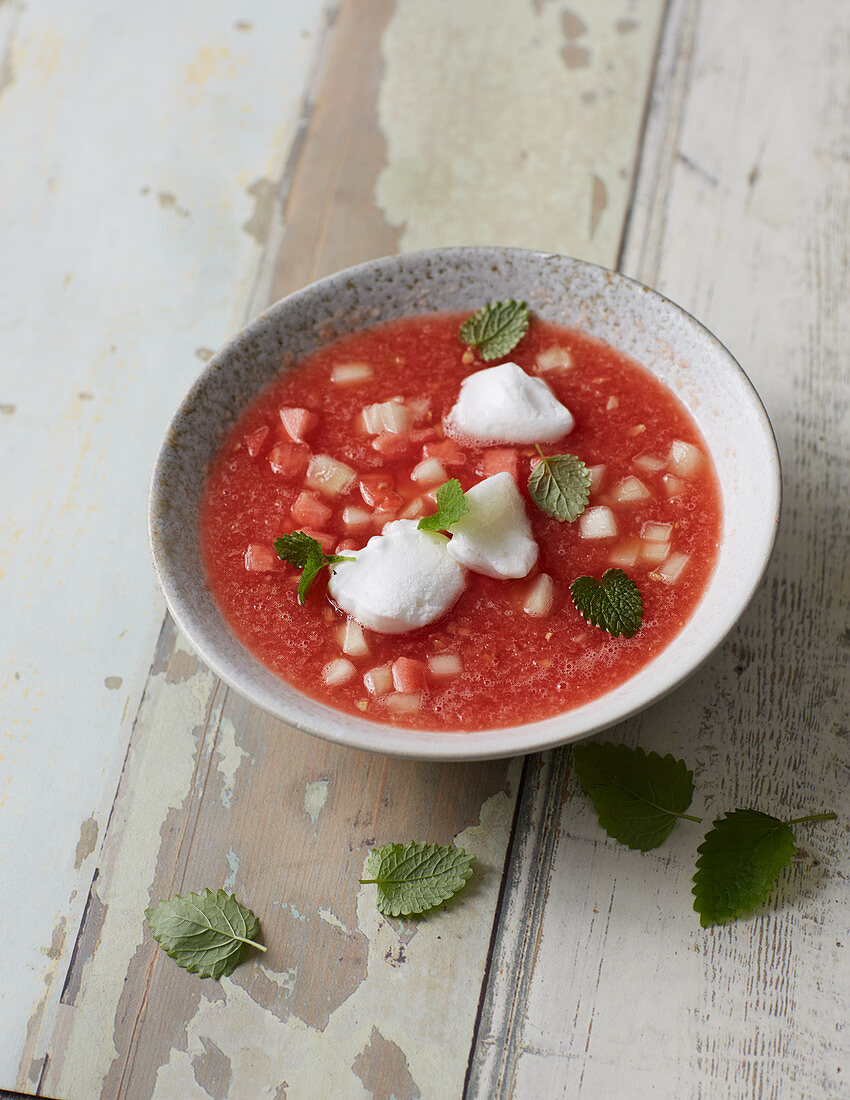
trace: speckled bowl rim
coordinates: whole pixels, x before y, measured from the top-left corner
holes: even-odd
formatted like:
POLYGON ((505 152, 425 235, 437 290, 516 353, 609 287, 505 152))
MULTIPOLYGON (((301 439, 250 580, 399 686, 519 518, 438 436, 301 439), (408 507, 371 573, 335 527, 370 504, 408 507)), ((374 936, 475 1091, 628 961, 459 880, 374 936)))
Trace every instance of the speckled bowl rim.
MULTIPOLYGON (((781 505, 781 473, 775 437, 764 406, 746 374, 722 343, 694 317, 654 290, 605 268, 552 253, 501 247, 465 247, 403 253, 363 263, 325 278, 273 304, 215 354, 190 388, 171 420, 154 465, 148 501, 148 530, 155 572, 174 620, 211 671, 245 698, 296 729, 348 747, 411 758, 450 761, 498 758, 544 750, 591 736, 649 707, 680 685, 722 642, 749 603, 767 567, 775 541, 781 505), (307 697, 275 676, 237 641, 219 614, 209 614, 210 592, 198 589, 197 499, 183 491, 181 457, 188 447, 203 444, 213 455, 231 424, 270 376, 235 409, 230 409, 215 441, 199 438, 199 407, 206 407, 222 387, 220 379, 261 340, 285 330, 287 314, 310 309, 317 299, 343 302, 337 311, 327 310, 327 337, 374 323, 375 317, 361 306, 346 313, 345 300, 351 293, 402 272, 430 272, 432 268, 485 274, 484 282, 499 285, 485 295, 478 288, 472 305, 459 290, 453 305, 439 305, 435 310, 476 308, 484 300, 522 296, 535 309, 534 294, 500 272, 515 265, 552 277, 590 281, 597 294, 622 294, 641 305, 633 319, 633 333, 654 310, 696 343, 706 361, 720 367, 723 384, 747 426, 746 444, 761 462, 757 494, 752 503, 758 514, 754 529, 742 545, 741 568, 732 574, 733 589, 722 589, 721 607, 712 609, 697 639, 688 638, 688 651, 678 663, 670 661, 712 593, 713 581, 689 621, 667 648, 623 684, 588 704, 540 721, 476 731, 411 730, 344 714, 307 697)), ((666 379, 706 434, 701 413, 666 379)), ((727 487, 723 484, 724 530, 719 558, 727 542, 727 487)), ((651 333, 663 349, 668 332, 651 333)), ((569 308, 586 308, 579 298, 569 308)), ((405 313, 428 311, 415 305, 405 313)), ((608 319, 618 329, 620 317, 608 319)), ((675 364, 693 369, 693 362, 675 364)))

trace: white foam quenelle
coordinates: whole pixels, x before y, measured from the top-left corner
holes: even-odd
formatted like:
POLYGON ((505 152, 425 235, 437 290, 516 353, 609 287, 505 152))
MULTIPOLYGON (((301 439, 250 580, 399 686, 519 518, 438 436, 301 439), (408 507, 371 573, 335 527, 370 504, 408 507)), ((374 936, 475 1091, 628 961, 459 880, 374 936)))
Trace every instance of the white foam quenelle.
POLYGON ((419 530, 415 520, 397 520, 389 523, 360 550, 345 552, 353 561, 332 565, 328 593, 337 606, 366 628, 382 633, 397 634, 417 629, 438 619, 450 609, 465 586, 465 569, 447 553, 448 539, 439 533, 419 530))
POLYGON ((455 560, 473 571, 501 579, 526 577, 538 558, 538 547, 533 537, 524 502, 510 472, 501 472, 479 483, 464 494, 470 512, 451 526, 452 537, 447 552, 455 560))
POLYGON ((472 373, 462 381, 459 398, 448 414, 446 422, 449 431, 457 436, 483 442, 530 443, 552 441, 570 432, 575 424, 570 412, 557 398, 545 381, 529 375, 513 361, 472 373))

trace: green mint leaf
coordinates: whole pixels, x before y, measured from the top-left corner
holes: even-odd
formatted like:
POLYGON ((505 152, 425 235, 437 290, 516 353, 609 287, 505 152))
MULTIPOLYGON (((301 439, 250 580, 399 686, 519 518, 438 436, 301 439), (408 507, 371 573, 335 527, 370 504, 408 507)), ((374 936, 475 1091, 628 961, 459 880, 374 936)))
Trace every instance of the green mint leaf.
POLYGON ((304 604, 313 581, 326 565, 355 560, 350 557, 338 555, 324 555, 320 542, 302 531, 295 531, 290 534, 278 537, 274 542, 274 549, 281 560, 303 570, 297 588, 298 604, 304 604))
POLYGON ((542 512, 562 522, 573 522, 583 513, 588 504, 590 492, 590 473, 585 463, 575 456, 567 454, 545 456, 540 447, 536 445, 541 460, 534 468, 529 476, 528 487, 531 498, 542 512))
POLYGON ((685 814, 691 803, 694 791, 693 774, 682 760, 676 760, 670 753, 665 756, 620 744, 605 742, 574 746, 573 753, 577 775, 582 787, 591 799, 600 823, 609 835, 630 848, 645 851, 658 847, 667 837, 680 817, 698 822, 702 819, 685 814))
POLYGON ((440 485, 436 492, 437 512, 420 520, 417 529, 437 531, 447 530, 470 511, 459 481, 454 478, 440 485))
POLYGON ((641 624, 643 613, 643 602, 637 586, 621 569, 613 568, 604 572, 601 582, 590 576, 579 577, 573 582, 570 589, 573 602, 578 612, 586 621, 603 629, 613 636, 624 636, 629 638, 635 635, 641 624))
POLYGON ((378 886, 376 902, 378 910, 385 915, 395 917, 421 914, 449 899, 461 889, 472 874, 475 858, 461 848, 425 843, 396 843, 377 848, 370 853, 366 868, 369 878, 361 879, 360 883, 374 883, 378 886))
POLYGON ((795 851, 796 841, 791 825, 815 821, 834 820, 836 815, 831 812, 784 821, 752 809, 737 809, 716 820, 699 847, 693 883, 694 906, 703 927, 727 922, 748 913, 765 902, 779 874, 790 863, 795 851))
POLYGON ((469 346, 477 348, 482 358, 487 361, 507 355, 518 343, 528 329, 529 321, 529 313, 524 301, 506 300, 491 303, 466 320, 461 326, 459 334, 462 341, 469 346))
POLYGON ((280 536, 274 540, 274 548, 280 560, 287 562, 298 568, 304 568, 311 559, 317 558, 321 562, 323 554, 321 544, 314 538, 301 531, 295 531, 290 534, 280 536))
POLYGON ((259 921, 252 911, 236 901, 235 896, 220 889, 215 893, 206 888, 202 893, 190 893, 184 897, 177 895, 145 910, 145 915, 154 936, 169 956, 190 973, 196 973, 201 977, 219 978, 231 974, 242 958, 248 945, 265 952, 266 948, 255 940, 259 932, 259 921))

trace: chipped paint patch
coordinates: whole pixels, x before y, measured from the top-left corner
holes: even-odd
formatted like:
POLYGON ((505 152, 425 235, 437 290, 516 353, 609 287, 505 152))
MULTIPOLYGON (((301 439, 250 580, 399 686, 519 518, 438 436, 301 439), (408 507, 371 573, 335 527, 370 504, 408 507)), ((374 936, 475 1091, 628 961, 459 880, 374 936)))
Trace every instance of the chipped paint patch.
POLYGON ((234 724, 229 718, 223 718, 220 724, 216 748, 218 770, 222 780, 222 789, 220 793, 220 800, 226 808, 230 808, 233 798, 237 773, 242 762, 249 754, 236 743, 236 729, 234 724))
POLYGON ((17 406, 13 404, 9 403, 0 403, 0 414, 12 417, 17 410, 17 406))
POLYGON ((387 1095, 389 1082, 393 1100, 419 1100, 422 1094, 410 1074, 408 1064, 403 1052, 396 1044, 385 1039, 378 1029, 373 1027, 368 1044, 364 1048, 352 1064, 352 1070, 360 1079, 373 1096, 387 1095))
POLYGON ((74 861, 74 869, 79 870, 85 860, 95 849, 99 832, 97 820, 94 814, 81 823, 79 839, 76 847, 74 861))
POLYGON ((279 972, 272 970, 264 964, 258 964, 261 971, 268 979, 281 989, 290 997, 294 991, 298 975, 298 967, 291 967, 279 972))
POLYGON ((122 686, 123 678, 119 676, 107 676, 104 680, 105 687, 110 690, 117 690, 122 686))
POLYGON ((319 780, 306 783, 303 807, 305 812, 315 824, 327 801, 329 786, 329 780, 319 780))
POLYGON ((239 865, 239 858, 231 847, 227 853, 226 858, 229 868, 229 872, 222 885, 222 889, 229 892, 234 892, 235 888, 239 865))
POLYGON ((665 4, 654 0, 643 6, 641 23, 628 36, 618 32, 615 23, 630 16, 629 0, 573 0, 567 12, 550 3, 530 7, 527 0, 501 0, 497 27, 488 0, 469 0, 453 7, 451 20, 446 20, 444 5, 398 0, 382 42, 385 71, 379 98, 379 121, 386 140, 386 163, 376 185, 376 198, 389 224, 402 226, 400 250, 453 245, 514 245, 564 253, 610 266, 617 253, 623 213, 626 209, 645 92, 649 84, 654 44, 665 4), (593 216, 594 176, 607 188, 607 205, 593 216), (605 143, 592 139, 603 132, 605 143))
POLYGON ((319 908, 317 912, 320 918, 332 926, 337 928, 347 935, 351 934, 349 929, 327 908, 319 908))
MULTIPOLYGON (((227 977, 220 984, 225 998, 216 1002, 203 997, 187 1028, 186 1050, 172 1050, 169 1061, 158 1070, 153 1100, 203 1098, 192 1071, 192 1059, 203 1053, 202 1036, 212 1040, 229 1060, 232 1072, 231 1095, 274 1100, 284 1082, 290 1100, 315 1096, 317 1066, 321 1067, 322 1095, 349 1098, 369 1095, 353 1068, 356 1064, 369 1076, 371 1059, 358 1061, 373 1042, 373 1029, 377 1030, 398 1071, 397 1097, 416 1087, 423 1096, 461 1095, 504 857, 513 815, 513 800, 500 791, 482 805, 478 824, 461 832, 454 840, 477 856, 476 875, 458 898, 416 924, 415 935, 410 935, 406 922, 389 922, 375 909, 373 889, 361 887, 357 900, 357 929, 368 937, 369 951, 366 975, 351 995, 332 1012, 321 1031, 292 1014, 282 1021, 273 1012, 257 1004, 242 987, 227 977), (404 940, 406 965, 396 962, 404 940)), ((514 791, 522 761, 513 761, 508 777, 514 791)), ((339 924, 327 910, 319 915, 330 924, 339 924)), ((301 973, 300 981, 311 981, 310 973, 301 973)), ((274 981, 262 963, 255 963, 274 981)))
POLYGON ((254 200, 254 211, 251 217, 243 226, 244 231, 254 238, 260 246, 265 246, 267 242, 278 200, 278 194, 280 185, 269 179, 262 178, 254 181, 248 189, 248 193, 254 200))
POLYGON ((84 1026, 90 1041, 69 1046, 58 1081, 51 1081, 51 1090, 70 1096, 98 1096, 110 1067, 117 1054, 111 1026, 104 1026, 104 1021, 114 1019, 125 981, 127 965, 144 938, 145 925, 140 916, 152 900, 148 884, 154 880, 158 848, 154 838, 172 810, 182 807, 191 785, 198 734, 204 729, 213 679, 211 673, 201 673, 177 686, 158 676, 157 691, 147 693, 138 718, 147 733, 132 743, 124 775, 130 778, 122 786, 104 856, 104 865, 117 850, 121 854, 102 880, 100 899, 105 910, 97 951, 78 964, 79 993, 75 1004, 75 1026, 84 1026), (144 782, 133 782, 133 776, 144 776, 144 782))

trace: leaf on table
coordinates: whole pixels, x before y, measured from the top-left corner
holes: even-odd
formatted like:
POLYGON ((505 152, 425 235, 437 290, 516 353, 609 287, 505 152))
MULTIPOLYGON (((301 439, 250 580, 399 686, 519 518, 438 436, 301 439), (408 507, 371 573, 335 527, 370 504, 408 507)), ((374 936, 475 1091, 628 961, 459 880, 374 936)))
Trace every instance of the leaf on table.
POLYGON ((506 300, 491 303, 466 320, 461 326, 459 334, 462 341, 469 346, 477 348, 482 358, 487 361, 507 355, 518 343, 528 329, 529 321, 529 313, 524 300, 506 300))
POLYGON ((764 903, 780 872, 791 862, 796 846, 794 834, 789 824, 762 812, 750 809, 737 809, 716 820, 698 849, 699 856, 693 881, 694 908, 699 914, 702 927, 725 922, 749 912, 764 903))
POLYGON ((682 760, 676 760, 670 753, 663 757, 655 752, 646 753, 643 749, 607 742, 574 746, 573 753, 577 775, 582 787, 590 797, 602 826, 610 836, 631 848, 646 851, 659 846, 671 832, 678 818, 683 816, 695 821, 701 820, 685 814, 691 803, 694 791, 693 774, 682 760))
POLYGON ((231 974, 240 961, 249 945, 265 951, 265 947, 255 941, 260 929, 256 915, 221 888, 215 893, 206 888, 202 893, 190 893, 185 896, 177 895, 145 910, 145 915, 154 936, 169 956, 183 968, 202 977, 218 978, 231 974))
POLYGON ((372 850, 366 865, 366 872, 370 877, 359 880, 364 884, 373 883, 377 885, 376 906, 383 915, 397 917, 421 914, 449 899, 461 889, 472 875, 475 857, 461 848, 445 845, 421 843, 395 843, 372 850))

